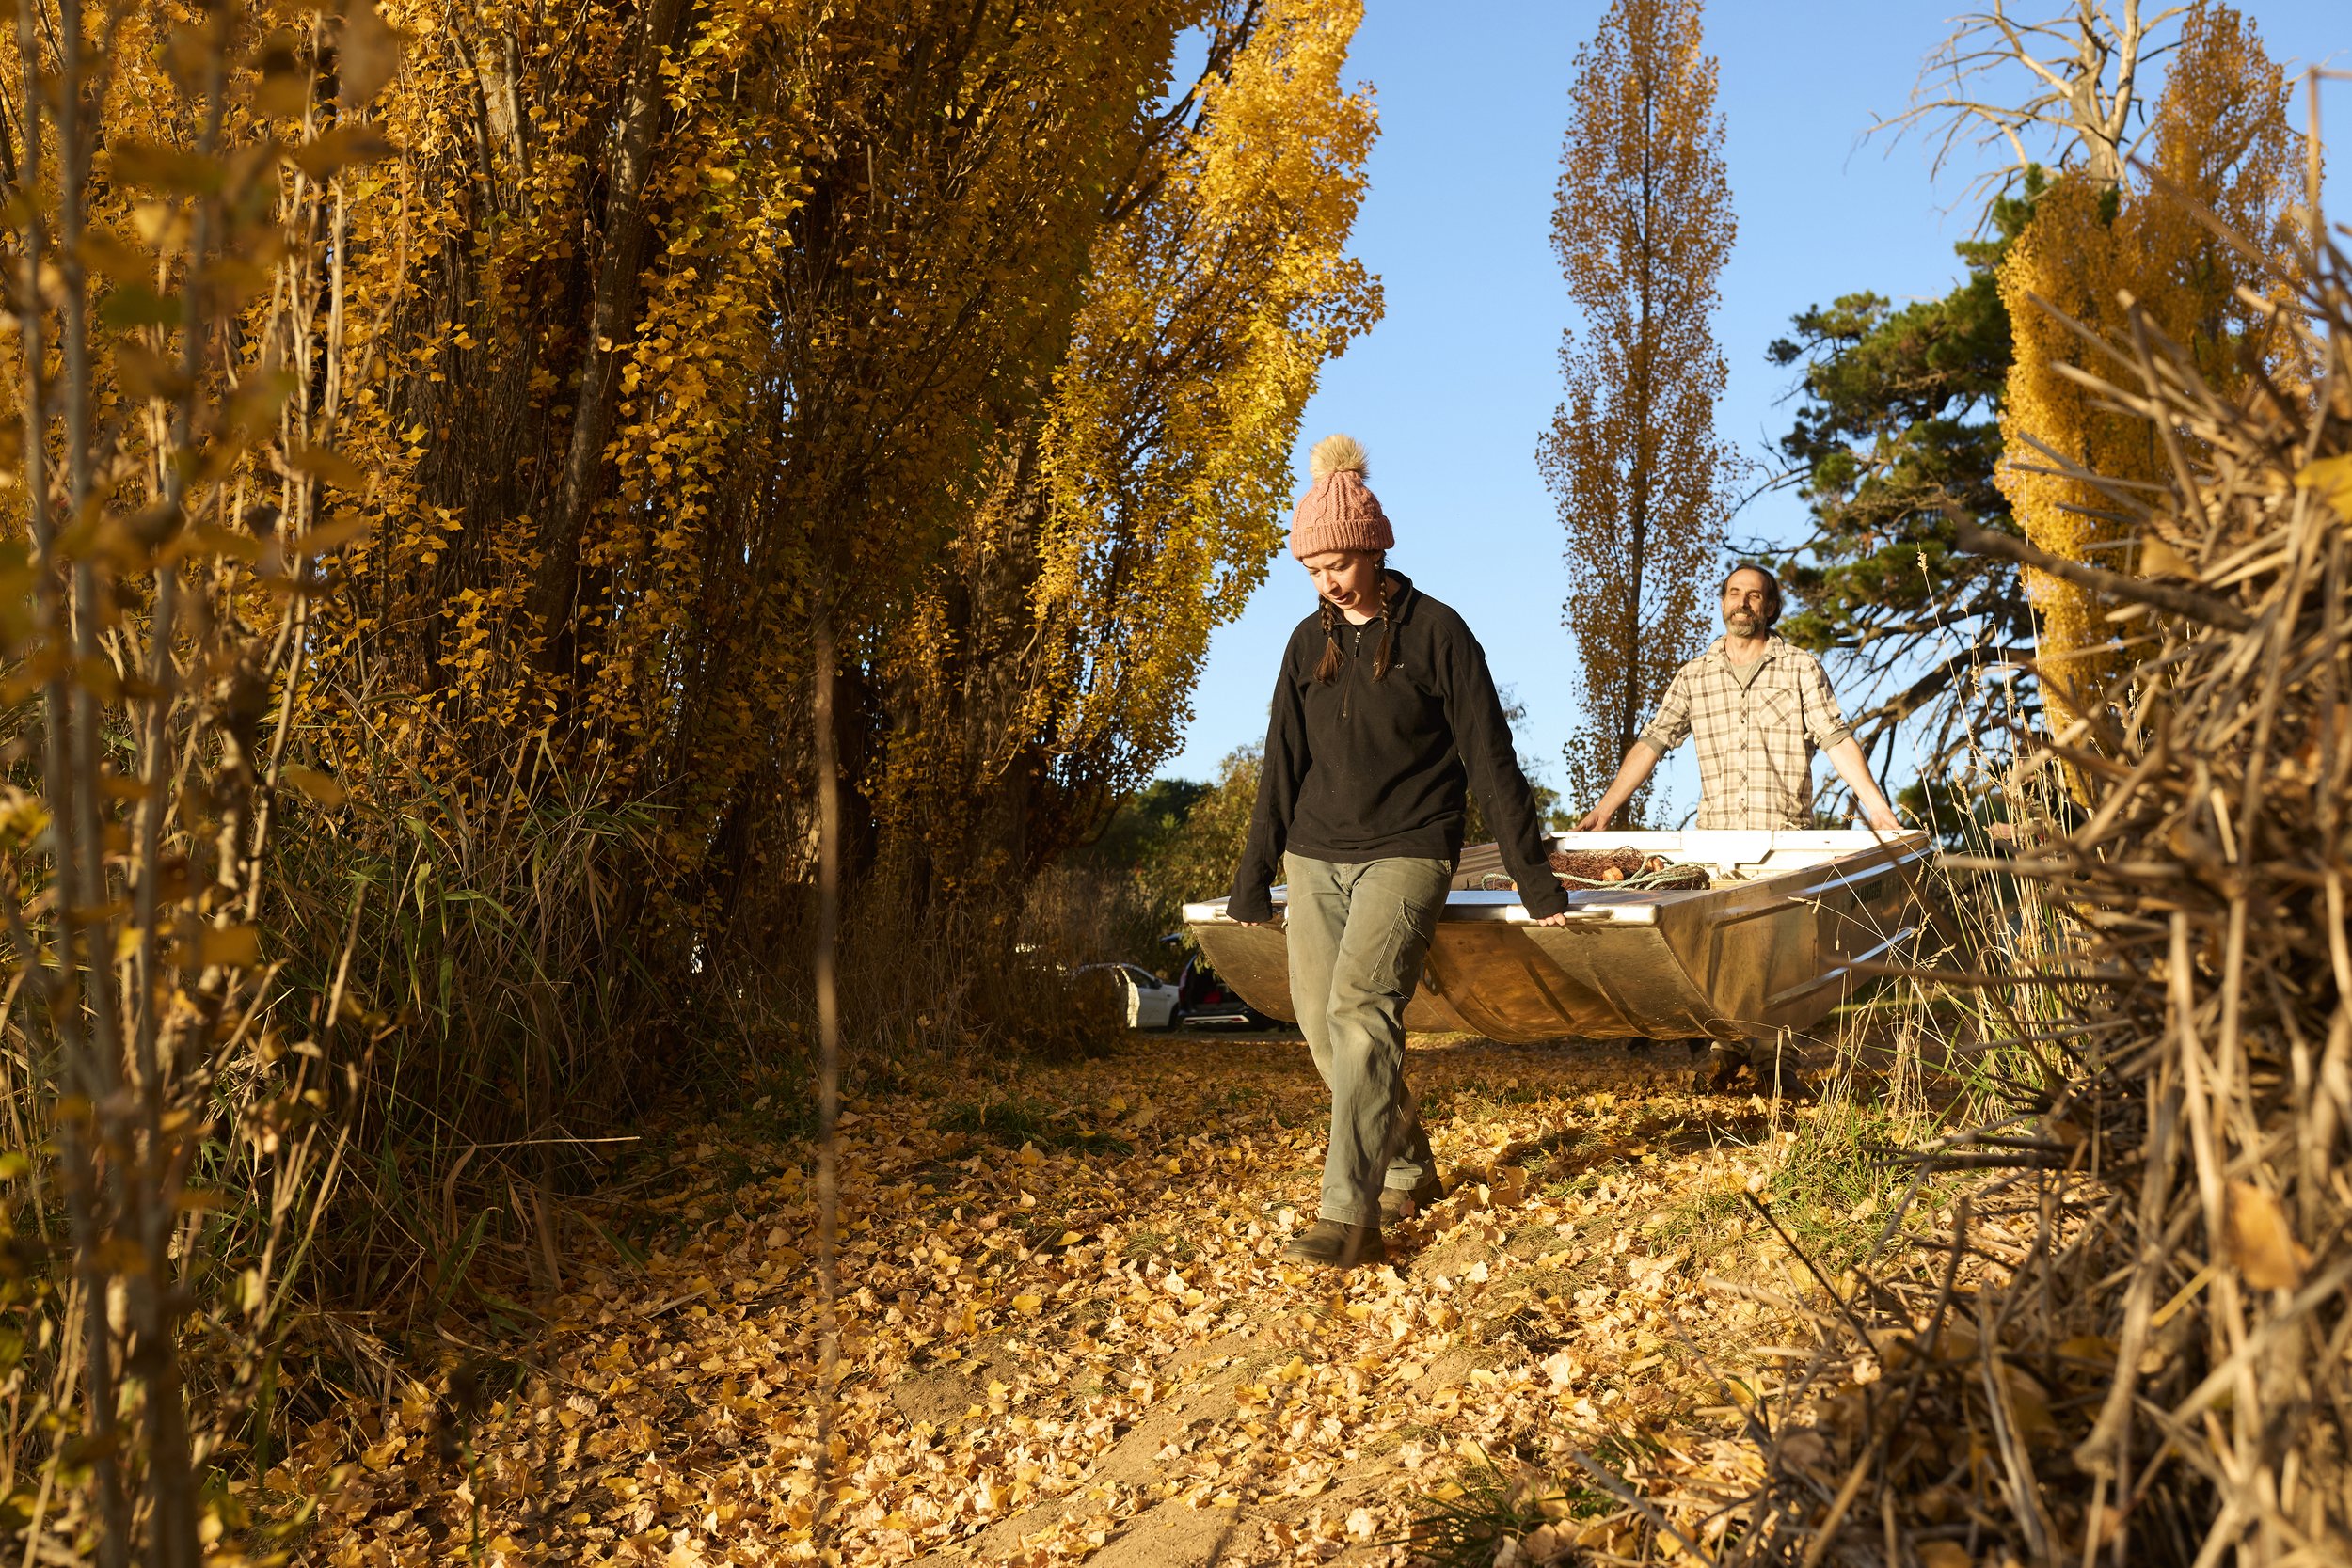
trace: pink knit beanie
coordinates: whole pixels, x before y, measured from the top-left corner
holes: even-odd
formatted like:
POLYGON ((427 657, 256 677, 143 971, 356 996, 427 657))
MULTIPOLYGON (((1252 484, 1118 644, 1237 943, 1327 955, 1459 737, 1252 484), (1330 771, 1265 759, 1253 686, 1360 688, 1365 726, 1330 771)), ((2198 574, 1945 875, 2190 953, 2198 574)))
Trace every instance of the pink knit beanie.
POLYGON ((1311 451, 1311 484, 1295 508, 1290 551, 1299 560, 1336 550, 1378 550, 1393 547, 1395 535, 1377 499, 1366 483, 1367 456, 1361 445, 1349 436, 1336 433, 1320 440, 1311 451))

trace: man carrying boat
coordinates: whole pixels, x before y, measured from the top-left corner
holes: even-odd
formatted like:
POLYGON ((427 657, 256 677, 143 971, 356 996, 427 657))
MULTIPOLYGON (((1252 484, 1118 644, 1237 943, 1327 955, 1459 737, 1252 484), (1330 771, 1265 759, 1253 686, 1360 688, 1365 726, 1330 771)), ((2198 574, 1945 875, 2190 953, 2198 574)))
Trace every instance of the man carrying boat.
MULTIPOLYGON (((1788 830, 1812 827, 1812 753, 1825 752, 1871 828, 1889 834, 1902 831, 1836 705, 1819 660, 1772 632, 1782 610, 1781 588, 1772 571, 1744 563, 1728 574, 1720 593, 1725 634, 1677 672, 1656 715, 1629 751, 1607 793, 1577 825, 1577 832, 1602 832, 1662 758, 1689 736, 1696 745, 1703 790, 1694 826, 1701 830, 1788 830)), ((1702 1090, 1722 1091, 1749 1061, 1745 1043, 1717 1041, 1699 1077, 1702 1090)))

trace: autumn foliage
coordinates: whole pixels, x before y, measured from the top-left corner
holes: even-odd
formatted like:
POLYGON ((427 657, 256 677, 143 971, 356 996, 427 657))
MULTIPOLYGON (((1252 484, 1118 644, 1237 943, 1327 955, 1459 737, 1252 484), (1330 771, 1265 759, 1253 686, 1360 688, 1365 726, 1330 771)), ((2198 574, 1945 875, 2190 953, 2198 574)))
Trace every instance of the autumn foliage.
MULTIPOLYGON (((2136 303, 2144 325, 2190 349, 2200 372, 2227 396, 2245 385, 2248 363, 2297 376, 2299 352, 2261 300, 2277 290, 2264 277, 2288 254, 2287 222, 2300 173, 2302 140, 2286 124, 2287 83, 2247 18, 2225 5, 2192 8, 2153 112, 2149 160, 2110 183, 2088 169, 2066 173, 2044 194, 1999 273, 2016 346, 2002 416, 2007 449, 1999 481, 2027 538, 2042 548, 2072 560, 2165 576, 2178 558, 2159 547, 2117 554, 2137 542, 2119 520, 2117 491, 2172 483, 2185 454, 2138 418, 2104 408, 2083 377, 2108 377, 2131 338, 2129 310, 2136 303), (2208 225, 2224 224, 2236 242, 2208 225)), ((2029 570, 2026 588, 2038 612, 2045 695, 2061 723, 2079 712, 2067 692, 2093 690, 2121 667, 2100 609, 2082 588, 2029 570)))
MULTIPOLYGON (((1376 117, 1346 71, 1359 0, 603 0, 562 14, 507 0, 22 1, 0 102, 0 1518, 27 1562, 714 1560, 733 1548, 882 1562, 949 1546, 1039 1563, 1232 1534, 1261 1561, 1391 1549, 1472 1561, 1867 1556, 2302 1561, 2342 1541, 2348 1022, 2342 889, 2351 328, 2343 258, 2288 221, 2299 142, 2251 24, 2211 0, 2186 9, 2144 170, 2122 163, 2129 94, 2085 88, 2104 153, 2054 182, 1997 268, 2014 340, 2001 483, 2040 560, 2041 673, 2077 722, 2014 747, 2067 773, 2095 809, 2062 821, 2009 794, 1994 947, 1915 985, 1886 1084, 1918 1084, 1920 1038, 1948 1044, 1984 1132, 1862 1101, 1862 1046, 1821 1107, 1669 1094, 1658 1054, 1593 1059, 1453 1041, 1419 1081, 1454 1190, 1402 1222, 1396 1272, 1315 1276, 1284 1261, 1327 1102, 1291 1044, 1117 1051, 1112 996, 1066 972, 1153 942, 1229 868, 1254 799, 1255 753, 1132 800, 1178 745, 1212 630, 1237 614, 1278 551, 1299 415, 1324 367, 1378 318, 1380 286, 1347 252, 1376 117)), ((1595 796, 1700 630, 1734 463, 1713 428, 1726 370, 1708 325, 1734 228, 1700 0, 1614 0, 1579 59, 1552 237, 1578 316, 1541 463, 1565 525, 1589 721, 1569 749, 1571 790, 1595 796)))
POLYGON ((8 956, 43 1015, 11 1014, 7 1097, 35 1222, 75 1260, 66 1275, 25 1262, 1 1307, 48 1395, 4 1444, 10 1478, 89 1450, 88 1529, 101 1561, 188 1561, 236 1511, 190 1490, 205 1444, 263 1445, 286 1401, 335 1396, 279 1370, 293 1307, 365 1302, 368 1326, 305 1324, 356 1368, 456 1304, 490 1312, 482 1270, 561 1283, 564 1188, 621 1113, 697 1078, 723 1088, 765 1060, 711 1054, 729 1036, 796 1061, 818 797, 814 649, 829 644, 853 930, 878 976, 860 1027, 970 1041, 1040 867, 1092 832, 1176 744, 1210 628, 1237 611, 1276 549, 1296 418, 1324 364, 1378 314, 1378 285, 1344 253, 1375 121, 1343 68, 1360 10, 1351 0, 1098 0, 1044 10, 1018 4, 603 4, 561 13, 508 3, 109 7, 28 3, 10 44, 7 481, 8 956), (193 1310, 199 1402, 231 1438, 185 1431, 175 1343, 193 1310), (127 1290, 128 1316, 85 1309, 127 1290))
POLYGON ((1537 454, 1566 532, 1570 593, 1565 610, 1582 673, 1585 719, 1566 750, 1570 799, 1597 799, 1679 665, 1693 653, 1704 624, 1699 611, 1728 510, 1733 456, 1712 418, 1728 369, 1711 333, 1718 281, 1736 232, 1723 152, 1724 122, 1716 105, 1717 63, 1704 52, 1699 0, 1616 0, 1578 56, 1552 239, 1581 325, 1565 333, 1560 357, 1567 393, 1537 454))
POLYGON ((518 8, 418 20, 409 72, 388 101, 384 128, 406 154, 370 202, 375 302, 395 349, 364 451, 386 480, 328 677, 365 702, 383 752, 342 724, 342 762, 394 780, 418 768, 488 796, 521 785, 545 752, 614 794, 660 803, 664 856, 652 900, 676 911, 672 940, 756 950, 809 856, 808 625, 820 610, 840 628, 841 736, 858 866, 888 868, 917 904, 1021 879, 1092 826, 1173 744, 1209 626, 1235 609, 1271 553, 1293 424, 1318 368, 1376 312, 1376 289, 1341 249, 1358 198, 1372 115, 1340 81, 1353 6, 1115 6, 1035 23, 1011 7, 664 7, 562 24, 518 8), (1211 44, 1200 79, 1170 87, 1173 40, 1199 26, 1211 44))

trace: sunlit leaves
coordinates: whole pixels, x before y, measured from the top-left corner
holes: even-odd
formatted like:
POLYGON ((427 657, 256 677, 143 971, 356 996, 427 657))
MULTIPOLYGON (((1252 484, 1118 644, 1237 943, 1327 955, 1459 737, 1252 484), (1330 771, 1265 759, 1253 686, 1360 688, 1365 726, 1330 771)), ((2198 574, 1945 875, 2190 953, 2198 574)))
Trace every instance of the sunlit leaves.
POLYGON ((1560 356, 1567 391, 1537 452, 1566 535, 1570 591, 1565 609, 1585 693, 1585 719, 1565 750, 1569 795, 1587 803, 1599 796, 1681 661, 1693 652, 1704 624, 1700 611, 1728 507, 1736 457, 1715 433, 1714 409, 1728 372, 1711 328, 1719 280, 1736 229, 1724 153, 1724 124, 1717 105, 1717 62, 1704 51, 1700 0, 1616 0, 1580 55, 1551 232, 1577 320, 1565 334, 1560 356))
MULTIPOLYGON (((2214 218, 2275 259, 2285 259, 2294 241, 2286 224, 2300 189, 2301 140, 2287 124, 2284 71, 2265 54, 2252 20, 2225 5, 2191 8, 2152 120, 2153 160, 2112 191, 2081 170, 2063 175, 2041 199, 1999 275, 2016 344, 2002 423, 2007 444, 1999 483, 2027 537, 2052 554, 2129 569, 2132 557, 2114 553, 2133 539, 2113 493, 2062 471, 2069 463, 2122 485, 2169 479, 2169 458, 2138 414, 2110 410, 2070 372, 2137 385, 2122 301, 2128 294, 2217 388, 2244 385, 2246 355, 2289 384, 2303 379, 2302 348, 2281 335, 2260 301, 2279 287, 2258 263, 2207 227, 2214 218), (2075 322, 2115 343, 2123 364, 2076 334, 2075 322)), ((2078 711, 2067 697, 2094 690, 2119 665, 2100 650, 2115 639, 2104 606, 2080 588, 2028 569, 2025 580, 2038 612, 2045 696, 2061 721, 2078 711)))
POLYGON ((1116 1542, 1134 1561, 1213 1529, 1224 1560, 1313 1561, 1408 1530, 1420 1494, 1462 1497, 1464 1480, 1511 1465, 1523 1528, 1631 1551, 1642 1517, 1576 1485, 1572 1448, 1640 1458, 1634 1488, 1695 1532, 1693 1490, 1743 1485, 1756 1472, 1736 1392, 1789 1331, 1721 1275, 1789 1292, 1803 1267, 1739 1199, 1811 1135, 1799 1113, 1777 1133, 1762 1102, 1692 1102, 1581 1048, 1519 1051, 1458 1040, 1413 1052, 1411 1069, 1454 1195, 1393 1232, 1395 1266, 1338 1275, 1288 1263, 1279 1249, 1311 1211, 1327 1100, 1299 1043, 1258 1038, 1135 1049, 1073 1070, 1028 1066, 1022 1083, 1058 1124, 1118 1129, 1125 1150, 1063 1144, 971 1115, 970 1085, 948 1064, 908 1064, 904 1086, 856 1101, 842 1145, 840 1401, 821 1438, 808 1391, 822 1349, 812 1267, 818 1210, 799 1144, 769 1142, 753 1120, 668 1124, 675 1152, 631 1174, 649 1252, 596 1249, 528 1342, 528 1372, 481 1413, 473 1486, 455 1497, 436 1447, 437 1388, 413 1385, 367 1433, 328 1419, 297 1435, 287 1463, 297 1479, 358 1465, 320 1508, 324 1540, 374 1540, 398 1563, 478 1517, 485 1542, 537 1530, 541 1552, 578 1557, 619 1543, 674 1562, 791 1556, 810 1549, 814 1459, 822 1451, 832 1488, 824 1544, 848 1563, 898 1564, 930 1554, 1039 1565, 1081 1561, 1116 1542))
POLYGON ((2296 476, 2298 487, 2313 490, 2343 518, 2352 521, 2352 456, 2341 456, 2312 462, 2296 476))
MULTIPOLYGON (((824 596, 874 670, 861 766, 889 847, 945 834, 947 859, 986 861, 974 798, 1028 787, 1005 774, 1006 754, 1042 751, 1057 800, 1029 815, 1034 852, 1058 842, 1171 745, 1209 626, 1239 604, 1277 543, 1296 413, 1323 359, 1371 321, 1377 292, 1342 248, 1359 194, 1372 110, 1340 83, 1357 8, 1324 0, 1256 9, 1174 0, 1108 1, 1038 19, 934 6, 833 8, 804 50, 800 12, 735 4, 692 10, 660 69, 671 108, 645 192, 649 259, 614 348, 621 401, 584 525, 579 594, 562 628, 522 625, 509 583, 529 571, 568 426, 611 163, 605 141, 636 44, 634 11, 593 11, 565 30, 501 6, 466 20, 468 34, 518 44, 444 54, 445 33, 421 34, 375 109, 416 182, 354 191, 362 298, 396 311, 405 330, 383 343, 394 388, 345 445, 387 525, 349 566, 389 621, 447 628, 431 658, 400 663, 418 743, 464 749, 443 721, 460 714, 484 744, 565 714, 557 747, 672 803, 681 884, 696 876, 717 823, 788 784, 771 838, 729 851, 794 874, 804 852, 806 622, 824 596), (1155 124, 1176 33, 1202 23, 1233 41, 1193 115, 1155 124), (995 666, 985 700, 959 714, 964 660, 995 666), (413 253, 384 241, 394 211, 419 214, 413 253), (576 657, 559 672, 531 656, 550 636, 576 657), (928 74, 897 70, 908 52, 945 62, 928 74)), ((337 626, 331 663, 363 633, 337 626)))
POLYGON ((1113 797, 1145 779, 1181 736, 1210 629, 1237 612, 1279 547, 1297 420, 1324 363, 1378 316, 1378 286, 1345 251, 1375 122, 1371 103, 1346 87, 1342 72, 1360 10, 1355 4, 1300 3, 1269 7, 1245 33, 1237 14, 1218 22, 1230 63, 1194 86, 1196 112, 1146 149, 1119 218, 1092 238, 1086 287, 1047 404, 1018 464, 965 528, 929 603, 987 606, 961 641, 919 641, 903 650, 960 688, 954 668, 1017 658, 1023 690, 977 734, 934 721, 930 735, 969 752, 895 752, 889 799, 910 825, 936 839, 949 791, 993 792, 1004 756, 1031 753, 1044 778, 1030 808, 1031 833, 1083 834, 1113 797))

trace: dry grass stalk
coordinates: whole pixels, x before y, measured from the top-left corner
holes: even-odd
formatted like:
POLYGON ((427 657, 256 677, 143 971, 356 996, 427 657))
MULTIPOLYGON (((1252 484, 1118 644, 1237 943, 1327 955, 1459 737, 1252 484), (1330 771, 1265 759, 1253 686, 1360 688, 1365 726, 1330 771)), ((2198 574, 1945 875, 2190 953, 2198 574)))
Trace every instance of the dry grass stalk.
POLYGON ((1731 1510, 1720 1560, 1917 1563, 2314 1563, 2352 1560, 2352 938, 2347 937, 2352 794, 2352 269, 2314 219, 2312 245, 2241 402, 2215 395, 2185 352, 2135 310, 2095 396, 2142 419, 2168 454, 2168 488, 2104 492, 2139 537, 2139 569, 2174 592, 2113 594, 2110 618, 2137 666, 2106 691, 2078 691, 2080 720, 2037 746, 2025 765, 2074 780, 2082 809, 2007 859, 1961 863, 2039 887, 2074 914, 2078 951, 2063 968, 2098 985, 2014 990, 2033 1030, 1979 1050, 2026 1049, 2047 1069, 2010 1082, 2003 1124, 1908 1156, 1922 1170, 1965 1185, 1937 1255, 1887 1263, 1818 1321, 1824 1348, 1766 1433, 1767 1479, 1731 1510))
POLYGON ((132 114, 113 93, 123 55, 163 47, 153 13, 67 5, 19 7, 6 212, 5 436, 0 446, 0 1095, 9 1133, 0 1151, 0 1513, 24 1559, 189 1568, 246 1523, 241 1503, 209 1484, 209 1474, 267 1418, 285 1292, 346 1152, 328 1108, 350 1083, 326 1065, 349 1011, 342 969, 302 999, 260 924, 278 915, 272 819, 339 800, 342 786, 288 750, 303 707, 315 604, 333 590, 367 479, 335 451, 372 364, 345 311, 346 198, 366 103, 396 66, 394 40, 335 33, 323 14, 264 42, 245 7, 203 8, 169 33, 174 95, 132 114), (341 98, 315 87, 341 38, 341 98))

